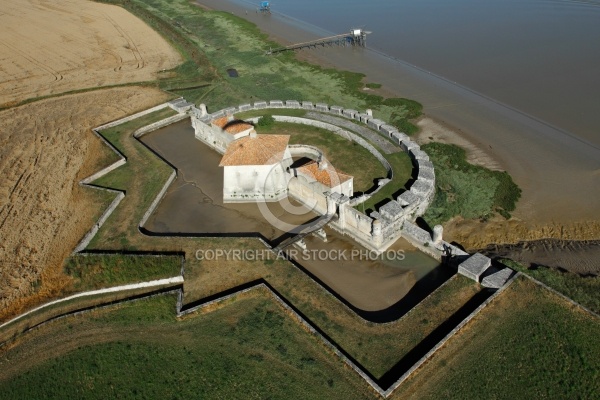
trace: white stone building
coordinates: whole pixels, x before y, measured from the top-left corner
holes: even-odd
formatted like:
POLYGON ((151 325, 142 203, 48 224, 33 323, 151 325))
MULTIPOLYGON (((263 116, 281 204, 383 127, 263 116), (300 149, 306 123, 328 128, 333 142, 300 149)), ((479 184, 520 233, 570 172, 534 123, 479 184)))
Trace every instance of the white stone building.
POLYGON ((288 147, 289 135, 258 135, 253 129, 249 134, 233 141, 229 144, 219 165, 224 168, 223 193, 223 199, 225 203, 236 202, 277 201, 287 196, 289 176, 286 170, 293 163, 288 147))
POLYGON ((250 133, 255 131, 254 126, 244 121, 234 119, 232 115, 219 118, 212 120, 208 125, 196 118, 192 118, 192 124, 195 130, 195 137, 221 153, 225 152, 230 143, 237 139, 250 135, 250 133))

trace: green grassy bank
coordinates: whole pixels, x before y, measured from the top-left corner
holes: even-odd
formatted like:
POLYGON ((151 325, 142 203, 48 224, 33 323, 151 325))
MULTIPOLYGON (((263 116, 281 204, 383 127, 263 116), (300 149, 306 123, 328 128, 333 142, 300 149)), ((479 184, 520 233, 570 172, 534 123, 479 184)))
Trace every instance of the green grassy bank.
POLYGON ((483 312, 470 322, 469 326, 454 337, 412 378, 399 389, 396 398, 441 399, 458 399, 491 398, 516 399, 550 398, 555 399, 596 398, 600 390, 598 375, 600 368, 600 348, 597 344, 600 327, 598 319, 573 307, 556 295, 523 277, 517 280, 483 312))
POLYGON ((459 215, 467 219, 480 219, 484 220, 491 217, 495 211, 508 219, 521 195, 521 190, 514 182, 508 173, 490 170, 480 166, 476 166, 467 162, 465 150, 455 145, 436 143, 430 143, 421 147, 429 156, 435 168, 436 176, 436 194, 431 205, 423 217, 430 226, 443 223, 455 216, 459 215))
POLYGON ((0 361, 0 399, 104 399, 109 398, 150 399, 235 398, 239 399, 262 398, 374 398, 364 383, 336 357, 324 349, 317 339, 305 332, 265 293, 255 293, 210 313, 177 320, 174 315, 175 296, 164 296, 126 304, 120 307, 64 319, 30 335, 31 340, 7 351, 0 361))
POLYGON ((600 314, 600 276, 583 276, 567 271, 563 272, 558 270, 541 266, 534 269, 526 267, 519 263, 509 259, 501 259, 501 263, 517 271, 523 272, 545 284, 594 312, 600 314))

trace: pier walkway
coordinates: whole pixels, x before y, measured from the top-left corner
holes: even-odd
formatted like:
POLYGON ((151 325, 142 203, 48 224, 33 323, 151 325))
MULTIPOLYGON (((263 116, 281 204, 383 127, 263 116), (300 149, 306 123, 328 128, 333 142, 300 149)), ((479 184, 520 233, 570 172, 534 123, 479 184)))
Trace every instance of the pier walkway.
POLYGON ((353 46, 366 47, 366 35, 370 33, 361 29, 352 29, 349 33, 341 34, 300 43, 294 44, 287 46, 270 50, 265 53, 269 55, 290 50, 296 50, 306 48, 315 48, 319 46, 323 47, 328 46, 353 46))

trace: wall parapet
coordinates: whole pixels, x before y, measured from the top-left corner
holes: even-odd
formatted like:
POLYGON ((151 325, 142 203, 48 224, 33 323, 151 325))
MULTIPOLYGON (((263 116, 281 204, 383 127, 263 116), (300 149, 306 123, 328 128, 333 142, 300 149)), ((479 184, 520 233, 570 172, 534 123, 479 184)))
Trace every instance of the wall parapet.
POLYGON ((182 120, 190 117, 184 113, 183 114, 179 114, 169 117, 146 126, 138 129, 133 134, 134 137, 138 138, 148 133, 169 125, 182 120))
POLYGON ((284 122, 308 125, 327 130, 339 136, 352 140, 366 149, 384 166, 388 174, 388 180, 393 176, 393 171, 390 164, 376 148, 360 136, 331 124, 306 118, 274 115, 274 119, 279 122, 284 122))
MULTIPOLYGON (((269 101, 261 101, 221 110, 211 114, 203 115, 197 118, 205 123, 211 119, 233 114, 237 111, 263 110, 270 108, 302 109, 339 116, 359 122, 397 145, 410 156, 416 178, 408 190, 399 195, 388 208, 402 208, 402 212, 391 218, 387 209, 375 211, 370 218, 361 213, 372 222, 368 228, 364 222, 360 227, 345 219, 354 214, 352 207, 368 199, 372 195, 362 195, 337 208, 348 210, 336 221, 332 221, 331 225, 337 230, 345 234, 350 234, 353 238, 366 247, 378 251, 382 251, 404 233, 402 222, 423 215, 433 200, 435 193, 435 171, 427 154, 405 134, 398 131, 395 127, 375 118, 369 110, 364 113, 351 109, 319 103, 314 104, 309 101, 287 100, 273 100, 269 101), (375 237, 372 232, 375 220, 379 224, 378 231, 384 237, 375 237)), ((379 182, 375 193, 392 180, 393 170, 385 157, 368 141, 356 134, 331 123, 310 118, 274 115, 275 121, 303 124, 327 130, 357 143, 365 148, 378 159, 388 172, 388 176, 379 182)), ((429 249, 426 241, 419 242, 415 236, 412 242, 419 243, 417 247, 436 258, 441 259, 440 251, 429 249)), ((192 108, 192 115, 198 116, 197 109, 192 108)), ((258 117, 247 120, 256 123, 258 117)), ((316 152, 309 152, 316 157, 316 152)))

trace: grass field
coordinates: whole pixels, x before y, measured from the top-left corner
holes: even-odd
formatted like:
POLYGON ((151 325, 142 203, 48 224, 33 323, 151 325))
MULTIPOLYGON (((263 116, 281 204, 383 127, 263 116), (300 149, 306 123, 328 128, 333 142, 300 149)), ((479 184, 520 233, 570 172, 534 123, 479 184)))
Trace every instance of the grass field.
POLYGON ((529 269, 517 262, 507 259, 502 259, 500 262, 513 269, 527 274, 568 297, 594 312, 600 314, 600 276, 584 276, 566 271, 564 272, 549 268, 543 267, 538 267, 534 269, 529 269))
POLYGON ((555 295, 525 278, 518 279, 482 313, 471 322, 467 327, 451 340, 395 394, 395 398, 439 399, 492 398, 516 399, 549 398, 555 399, 596 398, 600 390, 600 347, 596 344, 600 333, 600 324, 598 319, 577 309, 555 295))
POLYGON ((68 258, 65 263, 65 272, 74 278, 73 290, 78 292, 92 290, 138 282, 160 279, 177 276, 181 273, 182 256, 148 256, 126 255, 97 255, 91 254, 89 255, 75 255, 68 258))
POLYGON ((165 0, 102 0, 108 3, 121 5, 139 16, 157 30, 178 49, 187 62, 166 74, 162 86, 194 103, 205 102, 212 111, 233 105, 262 100, 273 100, 306 99, 358 109, 374 108, 377 117, 394 123, 403 124, 416 117, 421 108, 418 103, 405 99, 388 99, 364 92, 364 75, 350 72, 323 68, 296 60, 294 54, 290 52, 268 57, 264 56, 265 49, 278 46, 270 41, 252 24, 230 13, 205 11, 186 0, 169 1, 165 0), (227 72, 228 67, 238 70, 239 78, 229 78, 227 72))
POLYGON ((375 398, 364 382, 351 370, 343 366, 341 360, 328 351, 312 336, 303 330, 264 292, 251 294, 220 309, 178 320, 174 317, 175 297, 162 296, 59 321, 44 329, 31 333, 25 341, 5 352, 0 362, 0 398, 21 399, 58 398, 62 399, 151 398, 185 399, 196 398, 324 398, 375 398))

